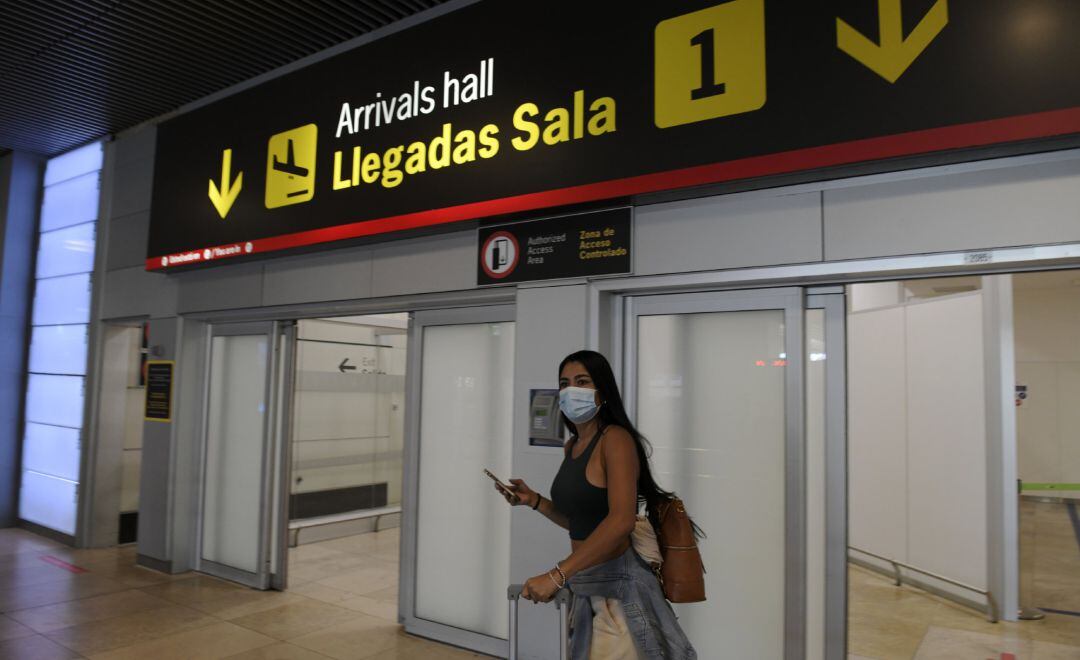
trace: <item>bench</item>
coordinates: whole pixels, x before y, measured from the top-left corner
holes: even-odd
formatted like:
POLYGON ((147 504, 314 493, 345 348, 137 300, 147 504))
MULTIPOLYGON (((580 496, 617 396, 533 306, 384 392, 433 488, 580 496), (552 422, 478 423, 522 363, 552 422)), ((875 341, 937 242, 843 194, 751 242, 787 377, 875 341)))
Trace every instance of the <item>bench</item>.
POLYGON ((381 517, 401 513, 401 506, 387 506, 383 507, 301 519, 289 521, 288 528, 290 535, 289 547, 293 548, 298 546, 300 532, 304 529, 338 523, 375 518, 375 530, 377 533, 381 517))

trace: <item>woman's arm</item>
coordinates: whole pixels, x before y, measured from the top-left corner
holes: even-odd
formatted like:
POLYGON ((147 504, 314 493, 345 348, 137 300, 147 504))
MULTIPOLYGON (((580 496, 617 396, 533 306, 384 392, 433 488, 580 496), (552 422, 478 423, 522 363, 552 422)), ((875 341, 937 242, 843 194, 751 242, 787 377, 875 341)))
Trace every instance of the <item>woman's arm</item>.
POLYGON ((522 501, 523 504, 531 508, 536 506, 535 510, 541 513, 552 522, 565 529, 569 529, 568 519, 554 507, 553 502, 547 498, 542 497, 539 493, 532 491, 521 479, 510 479, 511 486, 522 501))
POLYGON ((635 526, 637 513, 637 484, 640 467, 635 442, 628 432, 621 428, 612 427, 604 434, 602 448, 608 494, 609 513, 600 524, 559 566, 568 577, 609 559, 611 555, 631 534, 635 526))
POLYGON ((565 529, 569 529, 568 519, 555 508, 552 501, 529 488, 522 479, 510 479, 511 488, 520 501, 514 502, 507 498, 508 503, 528 506, 531 508, 539 502, 535 509, 541 513, 552 522, 565 529))

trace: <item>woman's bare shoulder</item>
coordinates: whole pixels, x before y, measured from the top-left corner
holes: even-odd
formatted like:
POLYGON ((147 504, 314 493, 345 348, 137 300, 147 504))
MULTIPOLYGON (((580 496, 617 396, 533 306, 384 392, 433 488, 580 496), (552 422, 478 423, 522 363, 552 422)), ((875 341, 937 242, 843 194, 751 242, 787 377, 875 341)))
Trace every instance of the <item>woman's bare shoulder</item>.
POLYGON ((606 427, 602 436, 604 453, 609 456, 629 451, 636 456, 636 448, 634 439, 626 429, 618 425, 613 424, 606 427))

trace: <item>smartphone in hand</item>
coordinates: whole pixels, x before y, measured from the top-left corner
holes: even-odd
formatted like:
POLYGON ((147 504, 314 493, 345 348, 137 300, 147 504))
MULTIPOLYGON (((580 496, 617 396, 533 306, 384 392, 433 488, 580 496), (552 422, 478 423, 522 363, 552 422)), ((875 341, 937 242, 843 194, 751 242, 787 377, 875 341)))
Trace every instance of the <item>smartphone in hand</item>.
POLYGON ((504 483, 492 473, 488 470, 484 468, 483 473, 494 481, 499 490, 516 502, 518 501, 518 496, 510 487, 504 483))

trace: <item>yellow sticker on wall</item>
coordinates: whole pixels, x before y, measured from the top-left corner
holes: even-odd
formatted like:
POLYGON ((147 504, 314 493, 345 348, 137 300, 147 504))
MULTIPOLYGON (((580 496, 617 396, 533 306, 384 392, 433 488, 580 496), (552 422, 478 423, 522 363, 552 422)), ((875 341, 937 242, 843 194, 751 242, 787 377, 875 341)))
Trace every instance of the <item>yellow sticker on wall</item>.
POLYGON ((655 122, 658 127, 665 128, 758 110, 766 103, 766 73, 764 0, 732 0, 719 5, 662 21, 655 28, 655 122))
POLYGON ((317 146, 317 125, 309 124, 277 134, 271 137, 268 143, 265 206, 269 209, 306 202, 313 198, 315 189, 316 158, 317 146))

